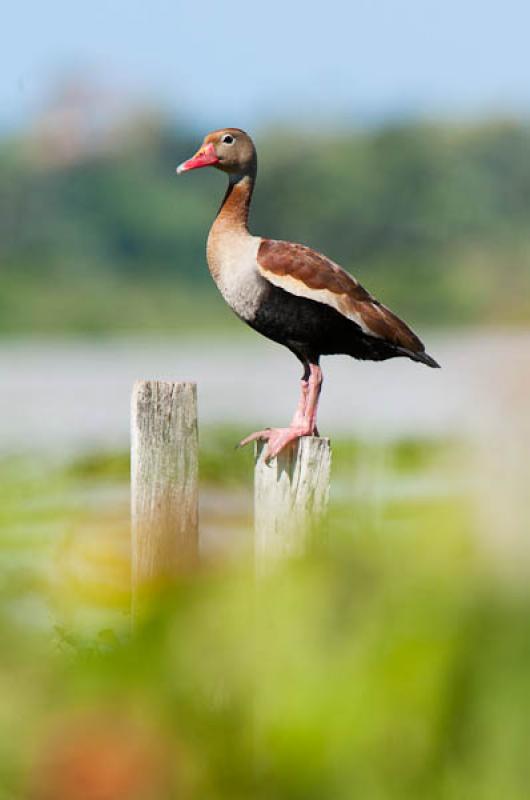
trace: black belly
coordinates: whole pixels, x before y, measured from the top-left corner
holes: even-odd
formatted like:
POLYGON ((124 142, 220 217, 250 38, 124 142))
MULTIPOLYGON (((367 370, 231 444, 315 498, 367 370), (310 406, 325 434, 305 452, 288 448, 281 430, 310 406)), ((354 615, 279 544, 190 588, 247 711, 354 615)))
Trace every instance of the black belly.
POLYGON ((363 360, 373 360, 380 361, 406 354, 391 343, 379 338, 366 335, 357 324, 325 304, 293 295, 277 287, 271 286, 265 295, 253 319, 245 321, 253 328, 270 339, 286 346, 303 360, 316 362, 321 355, 344 354, 363 360))

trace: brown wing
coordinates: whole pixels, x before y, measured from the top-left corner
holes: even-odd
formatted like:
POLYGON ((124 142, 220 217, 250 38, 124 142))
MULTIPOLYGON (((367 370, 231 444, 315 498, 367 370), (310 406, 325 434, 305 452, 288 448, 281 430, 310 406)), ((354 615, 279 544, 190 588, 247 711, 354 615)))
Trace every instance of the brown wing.
POLYGON ((313 300, 329 305, 359 325, 365 333, 383 339, 413 352, 424 352, 424 346, 407 325, 366 291, 353 277, 330 259, 303 245, 267 239, 263 239, 257 252, 257 262, 259 271, 270 283, 298 296, 313 300))

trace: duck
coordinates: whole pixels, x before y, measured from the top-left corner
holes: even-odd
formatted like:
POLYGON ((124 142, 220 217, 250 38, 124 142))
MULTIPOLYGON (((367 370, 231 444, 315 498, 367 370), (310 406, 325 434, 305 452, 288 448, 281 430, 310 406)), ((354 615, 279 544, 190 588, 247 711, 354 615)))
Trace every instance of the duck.
POLYGON ((210 229, 207 241, 207 261, 211 275, 226 303, 239 318, 258 333, 284 346, 301 362, 303 369, 299 399, 293 418, 287 427, 262 429, 244 437, 239 446, 258 440, 266 441, 264 459, 268 462, 303 436, 318 436, 317 413, 323 378, 320 360, 322 356, 340 354, 359 359, 379 362, 394 358, 406 358, 432 368, 440 366, 426 351, 423 343, 407 324, 369 293, 350 273, 326 256, 302 244, 255 236, 249 231, 248 217, 257 175, 257 152, 251 137, 240 128, 224 128, 208 133, 196 153, 176 168, 178 176, 199 168, 212 167, 225 173, 228 179, 226 193, 210 229))

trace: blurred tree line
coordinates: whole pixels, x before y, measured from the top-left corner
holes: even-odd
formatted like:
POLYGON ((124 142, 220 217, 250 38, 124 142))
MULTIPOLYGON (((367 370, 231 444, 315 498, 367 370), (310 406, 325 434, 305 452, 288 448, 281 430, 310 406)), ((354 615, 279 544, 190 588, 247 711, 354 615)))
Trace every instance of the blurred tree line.
MULTIPOLYGON (((250 228, 266 236, 300 241, 321 250, 355 274, 373 293, 412 323, 450 324, 527 321, 530 317, 530 126, 519 122, 496 121, 465 126, 411 123, 355 132, 299 131, 268 128, 255 134, 261 162, 250 228)), ((151 328, 167 330, 230 319, 211 283, 205 261, 205 239, 224 191, 225 177, 211 170, 177 179, 173 167, 196 150, 203 134, 173 126, 163 118, 153 116, 135 121, 96 147, 70 148, 30 134, 0 141, 0 331, 50 331, 151 328), (203 302, 189 304, 199 293, 203 302)))

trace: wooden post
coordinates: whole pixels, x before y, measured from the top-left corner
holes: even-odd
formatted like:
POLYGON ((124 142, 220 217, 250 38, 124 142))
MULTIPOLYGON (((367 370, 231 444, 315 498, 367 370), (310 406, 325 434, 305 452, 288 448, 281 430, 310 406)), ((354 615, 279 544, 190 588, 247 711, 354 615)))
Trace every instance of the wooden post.
POLYGON ((327 507, 330 477, 331 453, 329 439, 314 437, 303 437, 294 446, 287 449, 267 464, 264 459, 265 443, 258 443, 256 450, 255 479, 255 552, 258 571, 262 571, 278 559, 303 554, 312 530, 320 521, 327 507))
POLYGON ((195 383, 159 381, 138 381, 134 385, 131 410, 132 552, 132 581, 133 611, 141 590, 164 585, 178 574, 188 570, 196 563, 198 555, 198 441, 196 395, 195 383))

